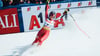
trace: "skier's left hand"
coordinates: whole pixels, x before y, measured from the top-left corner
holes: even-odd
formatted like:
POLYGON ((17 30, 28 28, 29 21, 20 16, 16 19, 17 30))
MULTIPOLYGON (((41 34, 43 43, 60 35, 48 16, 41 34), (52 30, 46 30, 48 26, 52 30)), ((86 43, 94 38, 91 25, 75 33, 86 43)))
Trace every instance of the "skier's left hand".
POLYGON ((48 5, 50 2, 50 0, 45 1, 47 2, 48 5))

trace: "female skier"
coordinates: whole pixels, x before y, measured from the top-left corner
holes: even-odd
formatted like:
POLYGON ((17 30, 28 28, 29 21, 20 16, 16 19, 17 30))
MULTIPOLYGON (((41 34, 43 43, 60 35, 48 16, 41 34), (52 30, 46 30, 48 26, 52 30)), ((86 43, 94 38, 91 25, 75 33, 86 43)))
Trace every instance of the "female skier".
MULTIPOLYGON (((38 33, 35 40, 32 44, 33 46, 35 43, 39 46, 40 45, 41 47, 41 45, 44 41, 45 40, 47 39, 50 33, 51 28, 50 27, 54 25, 54 20, 52 19, 54 19, 56 14, 54 13, 56 12, 51 11, 49 15, 49 18, 48 15, 49 4, 48 6, 49 1, 47 0, 46 6, 45 9, 45 21, 44 25, 40 31, 38 33)), ((67 13, 68 9, 66 9, 63 14, 65 15, 67 13)))

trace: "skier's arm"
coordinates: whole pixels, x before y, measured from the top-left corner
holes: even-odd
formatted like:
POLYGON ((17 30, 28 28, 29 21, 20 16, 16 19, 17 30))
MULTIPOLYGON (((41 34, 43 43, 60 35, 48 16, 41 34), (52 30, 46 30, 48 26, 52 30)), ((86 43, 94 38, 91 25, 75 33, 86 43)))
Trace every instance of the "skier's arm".
POLYGON ((62 17, 68 14, 69 14, 69 9, 66 9, 63 13, 62 17))
POLYGON ((45 19, 46 21, 48 17, 48 13, 49 5, 49 0, 47 0, 45 10, 45 19))
POLYGON ((63 14, 60 18, 56 18, 56 20, 58 20, 62 18, 68 14, 69 14, 69 9, 66 9, 63 13, 63 14))

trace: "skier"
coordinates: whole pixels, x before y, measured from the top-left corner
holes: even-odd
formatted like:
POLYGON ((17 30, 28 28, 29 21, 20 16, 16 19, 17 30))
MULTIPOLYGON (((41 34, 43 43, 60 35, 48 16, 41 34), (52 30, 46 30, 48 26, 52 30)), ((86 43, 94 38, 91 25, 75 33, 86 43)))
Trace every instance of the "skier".
MULTIPOLYGON (((54 25, 55 21, 54 23, 54 19, 56 14, 54 11, 51 11, 49 14, 49 18, 48 15, 49 4, 50 0, 47 0, 46 6, 45 9, 45 21, 44 25, 40 31, 38 33, 35 40, 32 44, 32 45, 37 44, 39 46, 41 46, 43 42, 47 39, 50 33, 51 28, 50 27, 54 25)), ((66 9, 63 14, 64 14, 63 17, 67 12, 68 11, 70 10, 68 9, 66 9)))

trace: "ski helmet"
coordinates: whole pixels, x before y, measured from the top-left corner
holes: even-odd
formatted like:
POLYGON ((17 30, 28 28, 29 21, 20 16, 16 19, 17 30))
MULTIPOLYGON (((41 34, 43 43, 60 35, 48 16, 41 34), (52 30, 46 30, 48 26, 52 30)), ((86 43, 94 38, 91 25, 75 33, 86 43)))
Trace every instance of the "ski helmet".
POLYGON ((49 14, 49 17, 54 15, 57 14, 53 11, 52 10, 49 14))

